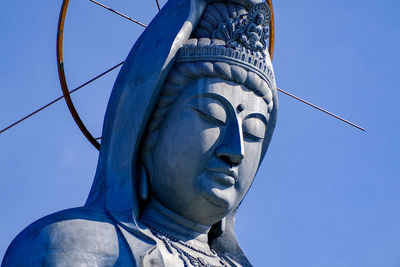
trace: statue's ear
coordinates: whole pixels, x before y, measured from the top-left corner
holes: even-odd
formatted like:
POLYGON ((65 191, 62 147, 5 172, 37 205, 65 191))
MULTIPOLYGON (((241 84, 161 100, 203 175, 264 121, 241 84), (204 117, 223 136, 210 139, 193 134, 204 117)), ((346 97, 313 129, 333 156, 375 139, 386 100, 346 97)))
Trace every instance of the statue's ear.
POLYGON ((159 132, 159 128, 155 130, 147 133, 143 139, 140 150, 141 162, 147 172, 148 178, 152 179, 151 178, 153 162, 152 157, 153 149, 156 144, 159 132))
POLYGON ((138 174, 139 179, 138 190, 139 201, 141 206, 144 206, 149 198, 150 194, 150 181, 153 170, 153 166, 152 155, 154 145, 155 145, 158 134, 158 130, 147 133, 141 145, 141 153, 140 151, 141 159, 141 164, 139 165, 138 174))
POLYGON ((138 193, 140 204, 143 205, 146 203, 149 197, 149 183, 147 171, 144 165, 142 164, 141 164, 139 172, 139 188, 138 193))

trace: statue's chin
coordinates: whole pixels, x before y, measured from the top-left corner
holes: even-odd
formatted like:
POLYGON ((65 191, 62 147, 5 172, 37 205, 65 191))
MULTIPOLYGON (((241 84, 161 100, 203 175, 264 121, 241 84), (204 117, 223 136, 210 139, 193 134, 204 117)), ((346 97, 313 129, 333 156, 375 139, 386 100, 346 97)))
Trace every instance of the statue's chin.
POLYGON ((207 209, 209 213, 213 215, 209 216, 204 216, 201 221, 199 219, 198 222, 206 225, 210 225, 210 226, 220 221, 226 216, 227 216, 232 209, 232 205, 224 192, 222 192, 218 189, 215 188, 210 191, 205 192, 204 191, 202 195, 208 205, 206 209, 207 209), (209 212, 211 210, 213 210, 213 212, 209 212))
POLYGON ((229 201, 219 189, 214 188, 211 191, 203 193, 204 198, 211 204, 221 209, 225 210, 229 210, 230 203, 229 202, 229 201))
POLYGON ((235 184, 235 180, 231 177, 226 175, 209 173, 210 172, 206 172, 201 176, 199 189, 201 190, 201 194, 202 198, 206 201, 207 205, 204 205, 204 210, 207 210, 208 216, 207 216, 210 221, 208 224, 213 224, 219 221, 223 218, 234 208, 237 201, 238 192, 236 192, 235 184))

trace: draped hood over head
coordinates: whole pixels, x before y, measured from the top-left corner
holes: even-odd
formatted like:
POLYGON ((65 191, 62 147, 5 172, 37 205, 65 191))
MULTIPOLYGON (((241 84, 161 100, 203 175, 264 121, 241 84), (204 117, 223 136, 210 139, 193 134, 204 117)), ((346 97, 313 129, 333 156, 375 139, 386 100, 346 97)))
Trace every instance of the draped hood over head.
MULTIPOLYGON (((190 37, 208 4, 216 2, 232 2, 248 8, 263 1, 253 0, 169 0, 138 39, 129 54, 118 76, 111 94, 104 121, 101 148, 96 175, 86 205, 92 208, 104 209, 120 222, 134 225, 140 211, 137 191, 139 178, 138 171, 139 147, 153 110, 158 100, 161 89, 169 71, 173 65, 178 51, 190 37)), ((239 247, 237 243, 233 227, 236 210, 219 223, 219 230, 209 233, 215 236, 215 249, 229 255, 236 255, 237 260, 245 266, 249 264, 239 247)))

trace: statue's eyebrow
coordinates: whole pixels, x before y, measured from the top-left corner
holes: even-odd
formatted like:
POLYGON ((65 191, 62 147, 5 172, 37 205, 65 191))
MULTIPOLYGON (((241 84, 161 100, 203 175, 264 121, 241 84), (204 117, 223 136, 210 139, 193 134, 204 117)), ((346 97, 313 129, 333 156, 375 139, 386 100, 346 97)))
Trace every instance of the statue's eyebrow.
POLYGON ((194 98, 198 98, 202 97, 209 98, 213 99, 219 102, 223 107, 231 112, 234 112, 234 108, 230 102, 230 101, 226 99, 226 98, 219 94, 207 92, 206 93, 202 93, 195 96, 194 97, 194 98))
POLYGON ((266 126, 268 125, 268 121, 266 117, 263 114, 259 113, 252 113, 248 115, 243 119, 243 121, 251 118, 257 118, 261 120, 266 126))

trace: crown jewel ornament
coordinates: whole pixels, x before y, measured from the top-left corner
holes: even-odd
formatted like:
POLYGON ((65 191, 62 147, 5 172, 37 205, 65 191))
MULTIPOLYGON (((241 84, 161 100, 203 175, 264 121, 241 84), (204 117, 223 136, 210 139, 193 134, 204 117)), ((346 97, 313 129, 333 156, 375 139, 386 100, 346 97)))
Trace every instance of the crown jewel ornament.
POLYGON ((267 46, 269 34, 269 24, 271 20, 271 12, 267 2, 256 4, 246 13, 239 15, 234 18, 228 18, 226 21, 219 23, 218 27, 211 32, 211 38, 191 38, 180 48, 177 54, 177 62, 196 62, 200 61, 217 62, 225 62, 230 64, 239 66, 247 70, 255 73, 267 83, 270 88, 272 87, 274 78, 271 61, 268 56, 267 46))
POLYGON ((266 47, 269 34, 269 25, 271 18, 271 12, 269 6, 265 2, 254 5, 247 14, 241 15, 234 19, 230 18, 224 23, 220 24, 217 30, 213 31, 212 37, 216 39, 224 40, 228 47, 239 49, 242 47, 249 49, 253 51, 262 52, 266 47))

